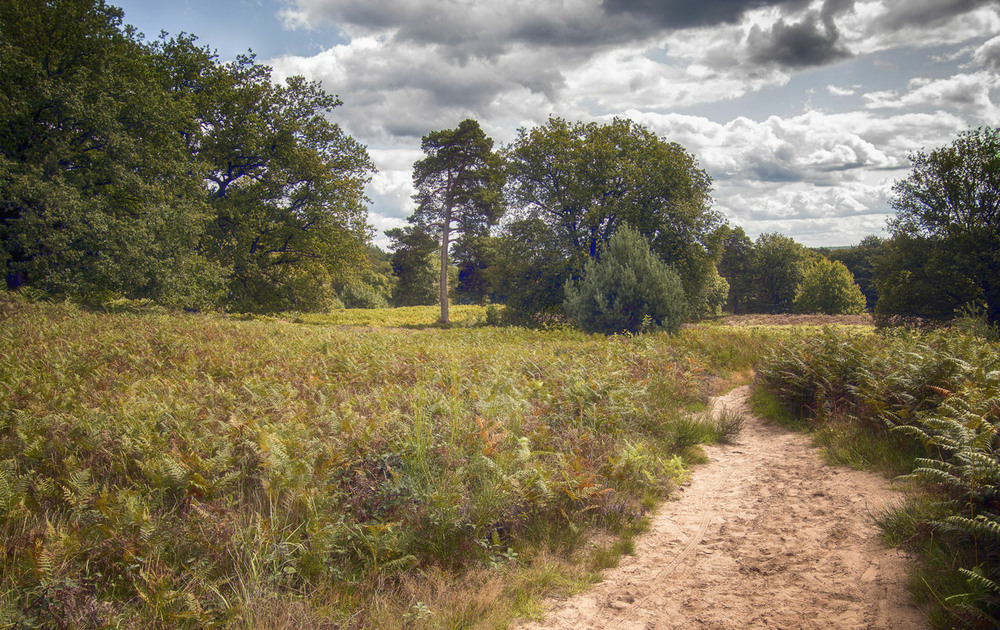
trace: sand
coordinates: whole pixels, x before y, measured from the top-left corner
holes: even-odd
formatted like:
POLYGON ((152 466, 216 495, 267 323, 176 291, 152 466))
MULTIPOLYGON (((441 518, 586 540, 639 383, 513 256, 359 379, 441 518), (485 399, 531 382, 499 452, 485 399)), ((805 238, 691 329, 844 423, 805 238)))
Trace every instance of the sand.
POLYGON ((910 603, 905 583, 909 560, 902 552, 888 548, 881 541, 871 516, 887 503, 901 500, 881 475, 825 465, 807 436, 763 422, 747 410, 748 387, 741 387, 713 401, 713 406, 745 411, 746 425, 734 444, 705 447, 711 462, 693 470, 692 481, 656 512, 649 532, 637 539, 634 556, 624 557, 618 567, 606 572, 602 583, 570 599, 549 601, 544 621, 523 624, 523 630, 558 629, 575 630, 695 628, 888 628, 904 630, 930 627, 921 611, 910 603))

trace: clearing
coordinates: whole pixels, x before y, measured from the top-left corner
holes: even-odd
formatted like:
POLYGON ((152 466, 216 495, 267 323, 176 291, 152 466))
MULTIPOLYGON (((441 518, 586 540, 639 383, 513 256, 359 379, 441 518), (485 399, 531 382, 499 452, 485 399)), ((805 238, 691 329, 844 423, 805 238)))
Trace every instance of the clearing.
POLYGON ((694 470, 693 478, 676 500, 665 503, 655 515, 649 532, 636 541, 634 556, 623 558, 619 567, 606 572, 602 584, 568 599, 550 602, 544 622, 526 624, 523 629, 601 630, 615 628, 890 628, 903 630, 929 627, 921 611, 909 603, 906 587, 907 557, 883 545, 870 515, 899 497, 878 474, 825 465, 807 436, 763 422, 747 409, 748 387, 741 387, 714 401, 715 407, 745 412, 745 426, 735 444, 705 447, 711 462, 694 470))

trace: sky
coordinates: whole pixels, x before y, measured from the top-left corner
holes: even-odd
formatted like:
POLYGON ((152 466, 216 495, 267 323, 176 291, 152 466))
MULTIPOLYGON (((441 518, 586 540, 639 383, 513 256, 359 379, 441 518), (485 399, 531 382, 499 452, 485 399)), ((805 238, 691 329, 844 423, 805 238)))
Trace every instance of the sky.
POLYGON ((970 127, 1000 126, 1000 0, 207 0, 110 0, 125 11, 125 21, 152 38, 161 32, 194 34, 226 61, 250 49, 273 70, 275 81, 297 74, 318 82, 344 102, 330 117, 367 148, 379 170, 368 189, 377 244, 385 246, 384 230, 404 224, 412 209, 412 169, 423 135, 474 117, 498 145, 512 142, 519 129, 544 124, 549 116, 600 122, 626 116, 687 149, 713 179, 714 208, 753 238, 764 232, 781 232, 810 247, 852 245, 871 234, 884 234, 894 182, 909 175, 911 153, 946 145, 970 127))

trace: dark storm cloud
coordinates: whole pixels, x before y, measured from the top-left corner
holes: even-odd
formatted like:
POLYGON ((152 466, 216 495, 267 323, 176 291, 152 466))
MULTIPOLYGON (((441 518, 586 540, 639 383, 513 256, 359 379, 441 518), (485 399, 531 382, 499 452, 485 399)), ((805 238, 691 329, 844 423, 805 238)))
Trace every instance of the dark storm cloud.
POLYGON ((746 11, 763 7, 780 5, 793 7, 806 5, 809 0, 704 0, 700 1, 682 0, 603 0, 602 5, 607 14, 611 16, 625 14, 651 20, 663 28, 678 29, 738 22, 746 11))
POLYGON ((464 59, 473 56, 492 58, 502 54, 515 44, 561 48, 593 49, 634 40, 658 31, 659 27, 644 20, 627 15, 608 16, 597 3, 569 10, 560 4, 537 2, 487 3, 468 5, 455 5, 434 0, 388 0, 379 4, 366 0, 337 0, 308 4, 308 14, 311 20, 319 19, 373 33, 389 34, 393 41, 443 46, 450 56, 464 59))
POLYGON ((753 29, 749 35, 748 44, 751 59, 758 64, 771 64, 795 68, 825 65, 834 61, 850 56, 849 51, 839 43, 839 32, 831 20, 824 22, 818 16, 814 15, 798 23, 790 24, 781 19, 767 31, 757 28, 753 29))

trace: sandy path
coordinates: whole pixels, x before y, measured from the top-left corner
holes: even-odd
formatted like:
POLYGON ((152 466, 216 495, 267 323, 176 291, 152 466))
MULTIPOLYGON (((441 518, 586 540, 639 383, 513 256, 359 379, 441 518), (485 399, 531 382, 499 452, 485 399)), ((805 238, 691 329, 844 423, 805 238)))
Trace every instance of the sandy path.
MULTIPOLYGON (((554 602, 543 623, 530 623, 522 628, 578 630, 688 628, 887 628, 902 630, 929 627, 920 611, 909 604, 904 583, 907 559, 880 542, 868 513, 899 496, 887 489, 887 482, 877 475, 824 465, 807 436, 765 424, 747 412, 745 428, 735 444, 708 447, 710 463, 697 468, 678 499, 664 504, 655 516, 649 533, 636 540, 636 555, 624 558, 618 568, 607 571, 603 583, 570 599, 554 602)), ((741 387, 714 403, 745 410, 748 388, 741 387)))

